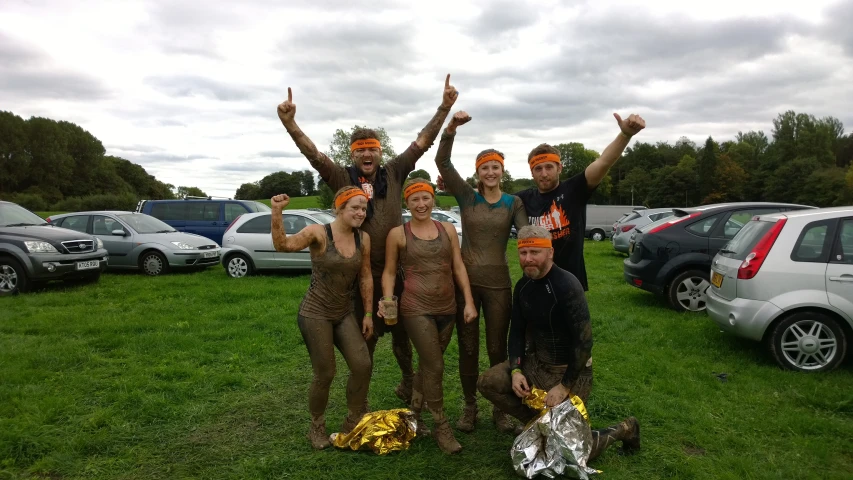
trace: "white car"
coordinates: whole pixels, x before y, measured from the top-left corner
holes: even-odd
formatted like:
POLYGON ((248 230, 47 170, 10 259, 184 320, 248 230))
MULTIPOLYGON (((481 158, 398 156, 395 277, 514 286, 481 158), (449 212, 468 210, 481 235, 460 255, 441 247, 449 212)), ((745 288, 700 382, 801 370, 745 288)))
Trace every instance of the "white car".
MULTIPOLYGON (((451 212, 443 211, 434 211, 431 213, 431 217, 435 220, 442 222, 450 222, 455 228, 461 244, 463 232, 462 234, 462 225, 461 218, 457 215, 451 212)), ((411 220, 411 213, 404 209, 402 216, 403 223, 407 222, 411 220)))
POLYGON ((750 339, 766 342, 776 362, 783 368, 804 371, 828 371, 842 364, 853 335, 853 207, 835 207, 756 216, 714 257, 711 269, 711 285, 707 291, 707 310, 711 318, 725 331, 750 339))

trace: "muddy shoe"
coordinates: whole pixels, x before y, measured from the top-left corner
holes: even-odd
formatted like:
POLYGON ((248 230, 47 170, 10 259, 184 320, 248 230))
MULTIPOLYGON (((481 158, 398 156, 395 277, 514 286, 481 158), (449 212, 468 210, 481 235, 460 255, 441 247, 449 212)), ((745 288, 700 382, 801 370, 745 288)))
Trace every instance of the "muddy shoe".
POLYGON ((631 455, 637 453, 640 449, 640 426, 638 421, 634 416, 630 417, 622 423, 622 427, 625 429, 626 435, 622 442, 622 453, 626 455, 631 455))
POLYGON ((445 417, 442 421, 436 421, 435 430, 435 438, 441 450, 446 454, 454 454, 461 451, 462 447, 455 438, 449 424, 445 417))
POLYGON ((510 418, 507 414, 494 407, 492 416, 497 430, 503 433, 516 433, 516 428, 513 424, 510 418))
POLYGON ((312 420, 310 428, 307 437, 315 449, 325 449, 331 445, 328 435, 326 434, 325 421, 323 418, 318 420, 312 420))
POLYGON ((350 433, 357 425, 361 419, 362 419, 363 415, 348 415, 345 419, 342 425, 340 433, 345 435, 350 433))
POLYGON ((405 376, 394 390, 395 395, 407 405, 411 403, 412 397, 412 377, 406 378, 405 376))
POLYGON ((478 408, 476 404, 466 404, 463 410, 462 416, 459 419, 456 424, 457 429, 464 432, 469 433, 474 431, 478 413, 478 408))
POLYGON ((432 432, 423 420, 420 413, 418 412, 414 414, 414 419, 416 423, 416 436, 421 437, 427 437, 431 436, 432 432))

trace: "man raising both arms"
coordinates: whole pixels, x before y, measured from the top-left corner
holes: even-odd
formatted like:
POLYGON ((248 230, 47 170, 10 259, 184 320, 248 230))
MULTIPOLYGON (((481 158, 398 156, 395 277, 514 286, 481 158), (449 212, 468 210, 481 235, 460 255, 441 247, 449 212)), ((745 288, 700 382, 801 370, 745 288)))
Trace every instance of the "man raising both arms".
MULTIPOLYGON (((299 149, 332 190, 336 191, 345 186, 355 186, 362 189, 368 196, 367 218, 360 228, 372 238, 386 239, 391 229, 402 224, 402 185, 415 167, 416 162, 432 145, 459 93, 450 83, 449 73, 445 82, 442 102, 435 114, 406 150, 383 166, 381 148, 377 133, 370 129, 357 129, 351 136, 351 153, 352 165, 348 167, 339 166, 317 149, 315 145, 299 128, 295 121, 296 107, 292 100, 292 91, 288 87, 288 99, 277 107, 277 113, 283 125, 299 149)), ((395 391, 396 395, 408 404, 411 400, 413 372, 412 363, 412 347, 402 323, 387 327, 383 322, 374 322, 374 335, 367 342, 372 363, 377 339, 389 330, 392 335, 393 351, 402 373, 402 379, 395 391)), ((382 293, 381 279, 385 263, 385 241, 371 245, 370 257, 373 282, 373 305, 366 309, 362 305, 360 292, 356 293, 355 310, 355 319, 363 319, 365 311, 370 312, 377 311, 379 299, 382 293)), ((394 294, 400 297, 403 281, 399 278, 395 283, 397 290, 394 294)))

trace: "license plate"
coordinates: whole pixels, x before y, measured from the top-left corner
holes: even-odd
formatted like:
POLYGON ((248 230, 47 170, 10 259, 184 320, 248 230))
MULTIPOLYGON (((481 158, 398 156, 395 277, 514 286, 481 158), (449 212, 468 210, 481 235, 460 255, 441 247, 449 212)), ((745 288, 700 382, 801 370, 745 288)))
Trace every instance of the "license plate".
POLYGON ((629 254, 633 253, 634 247, 634 242, 631 242, 629 245, 629 254))
POLYGON ((219 252, 217 251, 212 251, 208 252, 203 252, 202 254, 202 258, 212 258, 218 256, 219 252))
POLYGON ((712 272, 711 281, 711 282, 716 288, 720 288, 723 281, 723 276, 720 274, 716 272, 712 272))
POLYGON ((95 260, 93 261, 89 261, 77 262, 76 265, 76 270, 83 270, 97 268, 99 267, 99 261, 95 260))

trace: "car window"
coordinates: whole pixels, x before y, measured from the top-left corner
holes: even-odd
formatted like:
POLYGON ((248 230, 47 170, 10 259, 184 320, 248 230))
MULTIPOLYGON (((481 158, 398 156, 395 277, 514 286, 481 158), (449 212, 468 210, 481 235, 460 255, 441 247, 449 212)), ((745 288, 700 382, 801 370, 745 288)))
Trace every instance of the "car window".
POLYGON ((242 205, 238 203, 225 203, 225 221, 229 223, 239 216, 243 214, 247 213, 246 208, 242 205))
POLYGON ((112 218, 100 215, 93 216, 92 231, 94 235, 111 235, 112 230, 124 230, 123 226, 118 222, 112 218))
POLYGON ((270 234, 271 232, 271 217, 268 215, 263 215, 247 221, 237 229, 237 233, 270 234))
POLYGON ((168 221, 187 220, 187 211, 190 203, 181 201, 182 202, 161 202, 153 204, 150 213, 151 216, 164 221, 168 221))
POLYGON ((780 208, 751 208, 753 209, 738 210, 733 212, 725 224, 722 232, 718 232, 715 236, 720 235, 725 238, 733 238, 754 216, 778 212, 782 209, 780 208))
POLYGON ((436 220, 441 221, 450 221, 447 217, 446 215, 436 212, 432 212, 431 217, 436 220))
POLYGON ((708 236, 714 227, 724 214, 720 213, 696 222, 687 227, 687 230, 697 235, 704 236, 708 236))
POLYGON ((838 263, 853 264, 853 219, 843 219, 837 237, 836 247, 831 260, 834 263, 838 263))
POLYGON ((86 233, 89 217, 88 215, 80 215, 76 216, 64 217, 61 227, 77 231, 82 233, 86 233))
POLYGON ((792 251, 791 258, 793 261, 806 262, 814 262, 825 263, 828 259, 826 254, 828 250, 829 239, 827 234, 830 230, 830 225, 836 220, 826 220, 810 223, 803 229, 792 251))
POLYGON ((251 202, 251 205, 255 208, 253 208, 255 212, 271 212, 271 208, 268 206, 262 203, 258 202, 251 202))
POLYGON ((283 219, 285 228, 286 234, 296 234, 308 225, 318 223, 303 216, 295 215, 284 215, 283 219))
POLYGON ((198 201, 196 202, 188 202, 187 215, 185 220, 190 221, 209 221, 211 222, 219 220, 219 212, 220 202, 212 202, 198 201))
POLYGON ((158 233, 168 233, 175 232, 176 230, 162 221, 149 215, 138 213, 131 213, 127 214, 119 214, 118 217, 128 225, 129 225, 131 229, 141 234, 158 233))
POLYGON ((648 217, 653 221, 657 221, 662 219, 667 218, 673 215, 673 212, 663 212, 661 213, 653 214, 648 217))

